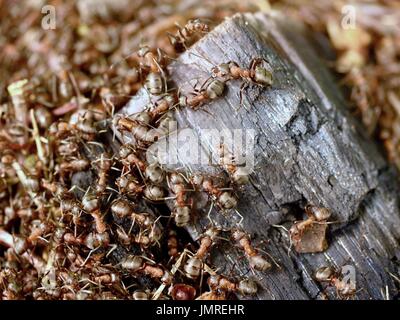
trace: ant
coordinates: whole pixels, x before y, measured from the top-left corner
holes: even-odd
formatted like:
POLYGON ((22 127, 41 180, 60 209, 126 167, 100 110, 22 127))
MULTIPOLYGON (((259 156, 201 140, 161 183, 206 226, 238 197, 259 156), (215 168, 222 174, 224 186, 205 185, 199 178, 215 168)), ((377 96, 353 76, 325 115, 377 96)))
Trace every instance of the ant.
POLYGON ((165 65, 165 54, 160 50, 162 49, 157 49, 157 55, 153 53, 149 46, 143 44, 137 52, 137 56, 139 57, 140 61, 140 65, 141 69, 147 69, 152 73, 158 73, 162 71, 162 67, 160 67, 165 65))
POLYGON ((199 108, 205 103, 211 100, 213 100, 219 97, 224 93, 225 87, 225 82, 218 79, 209 78, 202 84, 200 88, 195 90, 190 96, 186 95, 179 95, 179 104, 183 107, 189 107, 195 110, 199 108))
POLYGON ((153 263, 146 262, 144 257, 132 255, 127 255, 120 263, 121 267, 126 270, 133 273, 147 275, 154 279, 158 279, 164 284, 169 286, 172 282, 173 278, 172 274, 161 266, 153 263))
POLYGON ((219 228, 213 227, 209 227, 203 234, 200 240, 200 245, 198 249, 194 255, 185 262, 184 269, 185 273, 188 278, 195 279, 199 277, 202 269, 203 263, 212 246, 213 246, 221 231, 219 228))
POLYGON ((169 33, 167 34, 171 44, 177 52, 181 52, 188 48, 193 41, 194 35, 208 33, 209 31, 209 26, 203 22, 199 18, 194 20, 189 20, 183 28, 177 24, 178 30, 174 35, 169 33))
POLYGON ((176 96, 172 94, 165 94, 162 98, 154 103, 155 104, 150 104, 149 113, 150 117, 153 121, 161 116, 170 110, 174 107, 177 101, 176 100, 176 96))
POLYGON ((220 162, 223 167, 229 174, 234 183, 238 185, 243 185, 248 183, 249 181, 249 172, 246 168, 242 167, 238 167, 238 166, 234 164, 234 156, 225 150, 225 146, 221 143, 219 148, 220 150, 220 162))
POLYGON ((235 228, 232 232, 232 238, 244 252, 250 264, 251 268, 263 272, 268 271, 272 267, 271 263, 266 260, 263 256, 259 254, 258 250, 252 246, 249 236, 245 232, 235 228))
POLYGON ((315 205, 307 205, 305 209, 308 219, 300 222, 296 222, 289 230, 291 240, 294 245, 296 251, 300 253, 305 253, 320 252, 326 250, 328 246, 326 239, 327 221, 332 214, 328 208, 313 206, 315 205))
POLYGON ((71 158, 73 159, 66 160, 62 162, 59 166, 59 172, 61 177, 63 177, 67 174, 69 174, 73 173, 87 170, 90 166, 90 161, 84 158, 71 158))
POLYGON ((315 274, 315 279, 320 282, 326 282, 330 285, 334 286, 338 295, 341 296, 349 296, 353 295, 356 291, 356 287, 354 282, 350 281, 347 282, 343 280, 339 271, 335 270, 331 267, 324 266, 318 269, 315 274))
MULTIPOLYGON (((171 229, 170 229, 168 233, 167 241, 168 255, 171 259, 175 259, 177 258, 179 254, 178 247, 179 243, 176 231, 171 229)), ((1 229, 0 231, 1 233, 1 229)))
POLYGON ((97 193, 101 194, 102 193, 106 190, 107 186, 108 178, 112 165, 112 160, 110 159, 106 153, 101 153, 100 157, 96 160, 93 162, 96 166, 98 169, 98 178, 97 183, 95 188, 97 193))
POLYGON ((139 50, 137 54, 140 59, 140 64, 141 68, 149 69, 150 71, 145 80, 144 88, 151 94, 154 95, 160 95, 166 87, 166 78, 163 70, 161 66, 165 64, 165 54, 163 54, 159 48, 157 51, 157 56, 152 52, 148 46, 142 46, 139 50))
POLYGON ((142 174, 143 173, 145 178, 152 183, 159 185, 164 181, 165 175, 164 171, 162 170, 160 166, 154 163, 149 165, 144 160, 140 159, 137 150, 125 145, 122 145, 119 151, 119 155, 122 163, 125 167, 129 167, 134 164, 142 174))
POLYGON ((82 200, 82 206, 84 210, 90 214, 93 218, 95 222, 96 231, 101 234, 106 232, 107 228, 107 226, 104 220, 104 218, 100 210, 100 201, 97 195, 87 192, 84 196, 82 200))
POLYGON ((207 281, 209 286, 212 291, 237 292, 243 295, 255 295, 258 290, 256 282, 250 279, 245 279, 238 281, 240 282, 235 282, 230 280, 224 276, 220 275, 210 275, 207 281))
POLYGON ((264 86, 270 86, 273 82, 272 73, 262 66, 263 62, 269 63, 265 59, 261 58, 255 58, 251 60, 249 68, 247 69, 240 67, 237 63, 232 61, 224 63, 212 68, 212 72, 214 77, 226 78, 227 77, 230 79, 242 79, 249 83, 252 82, 264 86))
POLYGON ((137 180, 133 175, 129 174, 125 174, 116 179, 116 184, 119 190, 119 193, 125 194, 129 196, 144 196, 144 199, 155 202, 161 201, 165 200, 165 190, 161 187, 157 185, 153 184, 147 184, 143 185, 139 184, 137 180))
POLYGON ((191 217, 191 205, 188 204, 187 199, 187 187, 185 183, 185 180, 181 174, 175 172, 170 174, 168 181, 168 185, 170 190, 175 194, 175 198, 173 214, 175 222, 178 227, 183 227, 189 224, 191 217))
MULTIPOLYGON (((133 240, 146 246, 150 245, 157 244, 162 235, 162 229, 159 223, 157 223, 152 214, 146 212, 138 213, 134 211, 132 206, 128 200, 120 198, 115 200, 114 200, 111 206, 111 212, 119 218, 123 218, 128 217, 132 221, 132 225, 136 222, 141 228, 145 229, 139 234, 140 235, 133 240)), ((130 243, 130 238, 128 234, 125 234, 123 230, 117 230, 120 236, 125 239, 127 243, 130 243)))
POLYGON ((120 193, 135 196, 142 194, 144 190, 145 186, 139 184, 137 179, 131 174, 124 174, 117 178, 115 183, 119 190, 117 191, 120 193))
POLYGON ((194 186, 199 188, 211 196, 213 200, 215 200, 221 209, 227 210, 235 208, 237 205, 237 200, 235 196, 230 191, 226 191, 216 186, 212 178, 198 174, 191 177, 191 182, 194 186))
POLYGON ((244 81, 240 89, 240 100, 242 103, 243 97, 243 92, 250 83, 254 83, 266 87, 271 86, 273 82, 273 75, 268 69, 263 66, 264 62, 268 63, 266 59, 260 58, 255 58, 251 60, 249 68, 246 69, 241 67, 235 62, 231 61, 224 63, 212 68, 213 77, 217 77, 227 79, 243 79, 244 81))
POLYGON ((113 123, 116 128, 120 131, 127 131, 131 133, 137 140, 145 144, 150 144, 155 142, 168 133, 170 128, 169 127, 170 123, 173 119, 173 115, 169 112, 165 113, 163 117, 159 122, 157 127, 150 127, 150 117, 148 113, 144 111, 137 114, 133 119, 129 117, 125 116, 117 116, 113 119, 113 123))

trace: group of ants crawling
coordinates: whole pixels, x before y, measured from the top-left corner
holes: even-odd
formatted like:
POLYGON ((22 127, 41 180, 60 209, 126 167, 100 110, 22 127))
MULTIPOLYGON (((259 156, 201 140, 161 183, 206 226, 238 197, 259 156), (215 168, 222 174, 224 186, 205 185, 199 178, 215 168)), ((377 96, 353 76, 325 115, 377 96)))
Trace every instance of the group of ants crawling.
MULTIPOLYGON (((251 172, 235 163, 234 156, 221 147, 221 166, 230 178, 222 180, 210 175, 196 174, 189 176, 184 172, 166 170, 156 163, 148 163, 144 155, 151 145, 168 134, 169 123, 173 118, 173 109, 180 107, 196 110, 222 96, 229 81, 240 80, 246 85, 254 84, 266 88, 273 84, 273 75, 263 58, 255 57, 248 68, 232 61, 222 63, 212 68, 210 77, 199 88, 189 93, 167 90, 168 58, 162 51, 143 46, 135 54, 139 62, 139 73, 152 102, 142 111, 132 115, 112 114, 112 129, 135 138, 128 144, 123 143, 114 155, 99 141, 99 135, 103 133, 98 126, 105 121, 97 111, 81 109, 71 116, 70 121, 60 120, 51 124, 48 130, 51 139, 53 155, 57 160, 57 178, 28 175, 12 158, 2 159, 11 165, 27 192, 28 198, 36 205, 39 215, 48 216, 48 201, 56 208, 53 219, 42 219, 26 236, 9 234, 0 228, 0 241, 10 247, 9 260, 22 258, 30 260, 37 270, 45 270, 40 289, 33 290, 33 299, 127 299, 226 300, 237 294, 254 297, 259 288, 255 279, 243 277, 239 280, 219 273, 209 266, 209 257, 213 248, 229 233, 228 237, 243 254, 253 272, 267 272, 274 267, 262 251, 252 244, 251 236, 238 225, 228 230, 211 223, 198 239, 198 245, 183 242, 180 229, 192 224, 194 216, 194 194, 199 193, 206 195, 211 204, 222 211, 235 210, 238 200, 234 191, 249 182, 251 172), (86 190, 77 190, 73 183, 77 175, 86 171, 94 172, 92 182, 86 190), (37 247, 44 246, 50 238, 52 244, 46 265, 37 253, 37 247), (164 223, 161 215, 155 213, 165 203, 172 209, 168 221, 164 223), (204 278, 209 288, 204 292, 204 278), (161 254, 164 247, 169 254, 161 254)), ((305 209, 308 219, 294 223, 289 232, 291 242, 298 253, 325 251, 327 247, 325 233, 331 213, 329 209, 308 204, 305 209), (315 232, 320 235, 318 240, 309 237, 315 232), (315 241, 316 245, 304 242, 315 241)), ((169 34, 170 41, 177 51, 186 49, 197 35, 208 32, 208 25, 198 19, 191 20, 174 34, 169 34)), ((340 281, 338 272, 326 267, 317 271, 316 279, 333 286, 343 295, 353 292, 340 281)), ((14 83, 11 93, 13 104, 22 102, 22 83, 14 83)), ((104 92, 102 97, 104 106, 114 109, 111 92, 104 92)), ((16 293, 8 288, 4 293, 12 298, 16 293)), ((11 275, 3 275, 3 281, 13 282, 11 275)))

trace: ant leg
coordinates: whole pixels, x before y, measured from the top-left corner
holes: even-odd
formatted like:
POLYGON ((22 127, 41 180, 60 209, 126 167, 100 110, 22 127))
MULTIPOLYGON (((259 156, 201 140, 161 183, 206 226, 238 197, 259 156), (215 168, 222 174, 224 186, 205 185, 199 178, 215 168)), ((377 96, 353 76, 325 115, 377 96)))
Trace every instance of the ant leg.
POLYGON ((199 83, 199 79, 197 78, 190 80, 189 82, 192 87, 193 91, 194 92, 190 92, 190 94, 196 94, 200 92, 200 89, 197 89, 197 87, 199 83))
POLYGON ((234 261, 228 273, 228 277, 232 277, 235 273, 234 271, 237 264, 237 261, 234 261))
POLYGON ((186 40, 185 38, 181 43, 181 44, 184 49, 183 51, 188 51, 189 47, 188 45, 187 47, 186 40))
POLYGON ((204 262, 201 262, 201 266, 200 281, 199 283, 200 293, 203 285, 204 275, 204 262))
POLYGON ((259 244, 257 245, 256 246, 257 250, 263 253, 269 257, 276 266, 277 268, 282 269, 281 265, 273 258, 273 256, 264 250, 260 248, 260 245, 266 243, 266 241, 265 240, 261 240, 259 244))
POLYGON ((243 104, 243 93, 246 88, 247 90, 248 85, 249 86, 248 82, 243 82, 243 83, 240 88, 240 95, 239 93, 240 101, 240 105, 238 109, 237 108, 237 112, 241 107, 243 104))
POLYGON ((203 83, 200 88, 200 91, 204 90, 204 88, 208 85, 211 80, 213 80, 213 77, 211 76, 207 78, 203 83))
POLYGON ((163 59, 165 59, 167 55, 165 51, 160 48, 157 48, 157 59, 161 64, 163 61, 163 59))
POLYGON ((240 226, 242 226, 242 223, 244 219, 243 215, 242 214, 241 215, 239 211, 235 209, 236 214, 240 217, 240 220, 237 224, 240 226))
MULTIPOLYGON (((261 281, 263 280, 262 276, 261 279, 257 274, 253 267, 249 265, 249 269, 248 270, 245 274, 246 274, 250 271, 252 272, 253 276, 257 278, 257 279, 261 281)), ((248 262, 248 258, 245 254, 241 254, 237 259, 235 263, 236 263, 244 259, 246 259, 248 262)))
POLYGON ((176 22, 173 24, 177 27, 178 31, 177 31, 182 38, 184 38, 184 36, 182 32, 182 30, 185 28, 183 27, 177 22, 176 22))
POLYGON ((167 91, 168 83, 166 75, 164 71, 161 67, 159 63, 154 59, 153 60, 157 66, 160 71, 163 84, 162 85, 164 89, 164 94, 167 94, 167 91))
POLYGON ((254 70, 256 66, 257 66, 263 63, 264 62, 268 64, 269 66, 269 61, 267 59, 258 57, 256 58, 254 58, 251 60, 249 69, 252 70, 254 70))
POLYGON ((259 63, 258 60, 260 58, 253 58, 250 62, 248 69, 250 70, 254 70, 258 63, 259 63))
POLYGON ((138 69, 139 75, 139 81, 142 82, 143 82, 144 79, 143 70, 140 66, 138 69))
MULTIPOLYGON (((214 114, 210 111, 203 108, 201 108, 200 111, 204 112, 215 118, 215 114, 214 114)), ((193 110, 197 110, 199 109, 201 105, 200 105, 195 109, 193 110)))
POLYGON ((210 222, 211 225, 214 226, 214 222, 211 218, 211 215, 210 217, 214 204, 214 203, 212 200, 211 203, 210 208, 207 214, 207 217, 210 222))

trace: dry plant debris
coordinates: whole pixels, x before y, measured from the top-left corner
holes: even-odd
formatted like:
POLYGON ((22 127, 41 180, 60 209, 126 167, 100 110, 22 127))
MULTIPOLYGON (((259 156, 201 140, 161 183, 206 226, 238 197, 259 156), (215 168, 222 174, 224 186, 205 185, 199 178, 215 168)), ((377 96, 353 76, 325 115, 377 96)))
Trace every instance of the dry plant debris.
MULTIPOLYGON (((206 193, 213 205, 224 211, 234 210, 238 200, 232 191, 248 181, 249 172, 226 160, 231 158, 221 145, 222 166, 227 177, 189 176, 187 172, 165 172, 161 167, 145 161, 144 152, 154 141, 168 133, 168 124, 173 118, 171 110, 178 107, 198 109, 207 103, 222 96, 227 82, 233 79, 241 79, 244 86, 253 83, 268 88, 273 81, 273 75, 260 58, 255 56, 251 66, 239 66, 234 62, 224 63, 210 71, 210 79, 195 93, 182 93, 170 85, 166 65, 226 17, 238 12, 253 11, 261 7, 259 2, 244 4, 239 1, 205 1, 199 5, 192 1, 98 1, 88 0, 65 2, 55 0, 45 3, 57 9, 57 26, 55 30, 44 30, 41 24, 43 1, 28 1, 17 6, 13 0, 0 1, 0 70, 3 80, 0 87, 0 299, 173 299, 182 300, 203 299, 229 299, 234 294, 255 296, 258 286, 251 278, 236 279, 219 273, 207 264, 211 250, 225 236, 242 251, 252 269, 266 273, 273 265, 252 243, 250 235, 239 228, 224 230, 212 225, 204 232, 198 243, 191 241, 182 229, 193 220, 193 193, 206 193), (116 112, 142 87, 148 91, 152 102, 145 111, 129 116, 116 116, 116 112), (123 145, 115 152, 108 147, 108 129, 111 125, 134 136, 135 144, 123 145), (172 200, 174 209, 170 213, 164 203, 172 200)), ((400 101, 398 83, 399 33, 371 22, 377 17, 384 19, 389 11, 398 14, 399 6, 382 1, 374 10, 365 12, 356 29, 346 32, 338 27, 339 3, 330 1, 326 6, 307 3, 299 7, 280 1, 271 5, 294 9, 294 14, 316 29, 327 33, 338 53, 336 69, 346 75, 344 79, 351 89, 351 96, 370 132, 378 132, 384 142, 390 158, 400 167, 399 122, 400 101)), ((307 206, 308 219, 292 226, 291 237, 297 252, 319 252, 326 249, 327 216, 320 217, 307 206)), ((347 294, 347 289, 339 288, 333 272, 322 279, 347 294)))
MULTIPOLYGON (((41 26, 43 1, 30 1, 18 6, 12 1, 1 1, 1 72, 4 80, 1 84, 0 135, 0 299, 167 299, 190 300, 204 296, 203 291, 209 287, 210 297, 229 298, 235 293, 253 295, 257 292, 257 285, 250 279, 236 279, 219 274, 207 265, 208 256, 218 235, 234 231, 211 228, 205 232, 198 245, 188 237, 181 228, 193 220, 191 199, 193 192, 203 192, 209 195, 211 202, 225 210, 233 209, 237 202, 232 193, 222 189, 230 184, 229 177, 217 183, 213 177, 186 177, 180 172, 166 172, 159 166, 147 162, 144 155, 147 148, 168 130, 168 124, 172 119, 171 110, 179 105, 197 108, 223 94, 225 83, 233 77, 248 77, 250 81, 257 81, 263 71, 261 61, 248 71, 236 65, 230 67, 226 76, 220 76, 195 95, 179 93, 170 87, 166 65, 180 53, 198 40, 225 17, 252 8, 232 1, 207 2, 207 11, 189 1, 100 1, 86 1, 72 2, 51 1, 45 4, 56 7, 57 25, 54 30, 46 30, 41 26), (146 111, 127 117, 115 115, 125 102, 144 86, 153 100, 146 111), (137 139, 135 144, 124 144, 114 153, 107 143, 110 126, 130 133, 137 139), (175 209, 171 213, 163 203, 172 200, 175 209)), ((248 235, 241 230, 239 242, 254 267, 263 270, 270 265, 251 243, 248 235)), ((226 169, 238 180, 240 171, 231 163, 226 169)))

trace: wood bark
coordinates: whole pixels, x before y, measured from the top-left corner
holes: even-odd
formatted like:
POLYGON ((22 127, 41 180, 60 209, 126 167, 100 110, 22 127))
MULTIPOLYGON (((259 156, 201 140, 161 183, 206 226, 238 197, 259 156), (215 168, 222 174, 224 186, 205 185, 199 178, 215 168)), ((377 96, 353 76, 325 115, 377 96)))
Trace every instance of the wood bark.
MULTIPOLYGON (((398 174, 384 159, 378 146, 365 135, 365 131, 350 114, 337 83, 321 58, 321 53, 303 26, 278 13, 262 14, 263 13, 239 15, 225 21, 178 58, 169 68, 170 77, 182 93, 192 90, 194 78, 200 83, 210 76, 212 67, 224 62, 233 61, 246 68, 253 58, 261 57, 267 60, 274 76, 274 84, 267 88, 252 84, 243 90, 243 102, 240 101, 241 80, 229 81, 224 95, 196 111, 181 107, 175 112, 179 129, 192 128, 197 134, 206 153, 217 154, 207 136, 202 135, 202 129, 255 129, 255 169, 251 176, 251 182, 237 192, 239 198, 238 211, 244 217, 243 227, 277 264, 267 273, 252 272, 239 249, 225 241, 212 252, 212 263, 221 273, 254 277, 260 286, 257 299, 338 299, 335 290, 314 280, 314 273, 320 266, 333 266, 339 269, 346 265, 355 266, 357 289, 354 299, 382 299, 398 297, 399 283, 399 252, 400 223, 398 174), (329 247, 325 252, 316 254, 299 254, 291 250, 287 230, 301 214, 306 203, 324 206, 333 211, 329 231, 329 247)), ((198 211, 198 217, 188 231, 195 240, 210 221, 205 217, 208 206, 198 211)), ((217 223, 227 228, 236 226, 236 213, 221 214, 214 209, 210 216, 217 223)), ((141 91, 121 112, 133 113, 144 107, 148 101, 147 92, 141 91)), ((186 163, 184 157, 178 164, 193 172, 212 169, 186 163)))

